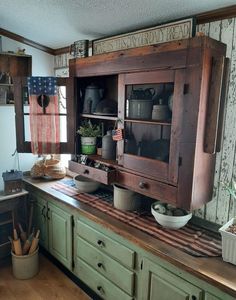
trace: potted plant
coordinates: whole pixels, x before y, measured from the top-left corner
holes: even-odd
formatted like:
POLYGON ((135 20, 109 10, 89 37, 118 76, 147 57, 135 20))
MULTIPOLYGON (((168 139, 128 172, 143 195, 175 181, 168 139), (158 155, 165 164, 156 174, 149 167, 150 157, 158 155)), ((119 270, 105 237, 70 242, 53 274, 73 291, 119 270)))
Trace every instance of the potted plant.
POLYGON ((93 125, 90 120, 87 120, 83 122, 77 131, 77 132, 81 137, 81 150, 82 154, 95 154, 96 152, 96 138, 99 136, 101 136, 101 130, 100 126, 95 124, 93 125))
MULTIPOLYGON (((235 253, 236 245, 236 217, 234 217, 219 229, 220 232, 222 237, 222 256, 224 261, 229 262, 236 265, 236 251, 235 253)), ((230 186, 224 183, 222 183, 223 187, 229 192, 232 197, 236 200, 236 182, 232 180, 232 185, 230 186)))

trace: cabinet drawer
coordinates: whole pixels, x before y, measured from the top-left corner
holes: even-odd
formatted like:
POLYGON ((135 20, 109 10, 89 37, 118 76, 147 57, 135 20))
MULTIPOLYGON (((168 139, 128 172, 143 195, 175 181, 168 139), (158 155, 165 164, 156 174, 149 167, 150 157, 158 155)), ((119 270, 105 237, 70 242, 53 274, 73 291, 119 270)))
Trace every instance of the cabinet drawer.
POLYGON ((97 272, 92 268, 80 259, 77 259, 76 262, 77 269, 76 270, 78 277, 100 296, 102 299, 113 300, 132 300, 133 298, 128 295, 108 280, 97 272))
POLYGON ((84 223, 79 220, 77 220, 76 229, 77 234, 84 239, 93 245, 97 247, 103 252, 111 256, 122 263, 124 265, 130 268, 134 267, 135 252, 132 250, 124 246, 108 237, 102 233, 96 230, 88 225, 84 223))
POLYGON ((102 170, 84 165, 78 163, 73 161, 69 161, 69 170, 73 172, 77 173, 86 177, 89 178, 93 179, 104 184, 110 184, 116 181, 116 170, 111 170, 107 172, 102 170))
POLYGON ((100 251, 82 239, 77 236, 77 252, 76 250, 77 257, 79 257, 88 264, 101 274, 103 275, 126 292, 132 296, 133 295, 134 281, 134 272, 127 269, 120 264, 116 261, 100 251))
POLYGON ((176 204, 177 200, 177 188, 173 186, 151 179, 123 171, 117 171, 117 182, 139 193, 152 197, 156 199, 161 199, 169 203, 176 204))

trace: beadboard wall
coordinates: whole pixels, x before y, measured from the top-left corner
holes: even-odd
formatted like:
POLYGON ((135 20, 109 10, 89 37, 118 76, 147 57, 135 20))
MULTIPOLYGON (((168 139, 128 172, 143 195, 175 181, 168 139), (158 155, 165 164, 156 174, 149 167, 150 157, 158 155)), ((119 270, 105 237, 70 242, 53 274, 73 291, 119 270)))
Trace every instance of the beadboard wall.
POLYGON ((228 86, 226 97, 225 120, 224 124, 222 148, 220 153, 217 154, 214 182, 213 198, 208 204, 195 212, 197 216, 207 220, 221 225, 236 215, 236 202, 229 194, 219 183, 220 181, 231 183, 232 179, 236 179, 236 102, 236 18, 232 18, 199 25, 197 31, 205 32, 204 34, 222 42, 227 44, 227 56, 230 60, 228 86))
MULTIPOLYGON (((215 172, 213 197, 210 202, 199 210, 195 211, 195 215, 203 219, 216 223, 220 225, 226 222, 231 218, 236 215, 236 201, 230 197, 229 193, 223 189, 219 182, 222 181, 230 183, 234 177, 236 180, 236 101, 236 18, 232 18, 199 25, 197 27, 197 31, 205 32, 204 34, 227 44, 227 55, 230 59, 230 67, 228 89, 226 95, 225 124, 224 122, 223 140, 221 152, 217 154, 216 167, 215 172)), ((55 62, 55 68, 66 67, 68 68, 68 60, 71 56, 68 54, 63 54, 55 57, 54 64, 55 62)))

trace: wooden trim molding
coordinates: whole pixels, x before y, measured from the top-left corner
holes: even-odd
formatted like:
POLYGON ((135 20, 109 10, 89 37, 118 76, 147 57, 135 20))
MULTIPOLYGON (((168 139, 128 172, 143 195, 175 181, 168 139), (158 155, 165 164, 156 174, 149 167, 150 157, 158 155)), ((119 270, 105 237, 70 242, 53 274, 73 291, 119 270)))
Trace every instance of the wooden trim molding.
POLYGON ((54 55, 59 55, 67 53, 71 52, 70 51, 70 46, 65 46, 67 47, 59 48, 54 50, 54 55))
POLYGON ((197 24, 201 24, 215 21, 223 19, 236 17, 236 5, 232 5, 234 6, 230 6, 218 9, 200 14, 196 15, 196 20, 197 24))
POLYGON ((2 35, 9 38, 25 44, 37 49, 45 52, 52 55, 55 55, 55 50, 51 48, 45 46, 39 43, 33 41, 24 37, 11 32, 2 28, 0 28, 0 35, 2 35))

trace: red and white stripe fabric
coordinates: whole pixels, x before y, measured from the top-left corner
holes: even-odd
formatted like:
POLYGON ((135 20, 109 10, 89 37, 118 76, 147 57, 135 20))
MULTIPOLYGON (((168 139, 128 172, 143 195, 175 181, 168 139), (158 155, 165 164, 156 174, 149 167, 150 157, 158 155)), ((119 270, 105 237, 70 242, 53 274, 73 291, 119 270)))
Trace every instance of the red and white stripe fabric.
POLYGON ((56 84, 58 80, 54 77, 28 77, 29 102, 30 104, 30 120, 31 142, 31 149, 33 154, 56 154, 60 153, 60 128, 59 105, 56 84))
POLYGON ((78 190, 71 186, 70 183, 59 181, 51 188, 70 196, 110 216, 116 219, 140 230, 163 242, 168 244, 184 252, 197 257, 213 257, 222 255, 221 246, 221 239, 219 235, 208 230, 192 224, 186 224, 183 228, 176 230, 166 229, 157 224, 153 216, 145 215, 134 212, 123 211, 118 209, 113 206, 113 202, 108 202, 98 195, 98 191, 94 194, 78 193, 78 190))
POLYGON ((49 96, 50 100, 49 104, 46 109, 46 113, 44 115, 42 107, 38 104, 37 99, 38 95, 29 95, 30 109, 30 120, 31 142, 31 149, 33 154, 56 154, 60 153, 60 132, 59 111, 58 96, 56 95, 49 96))

